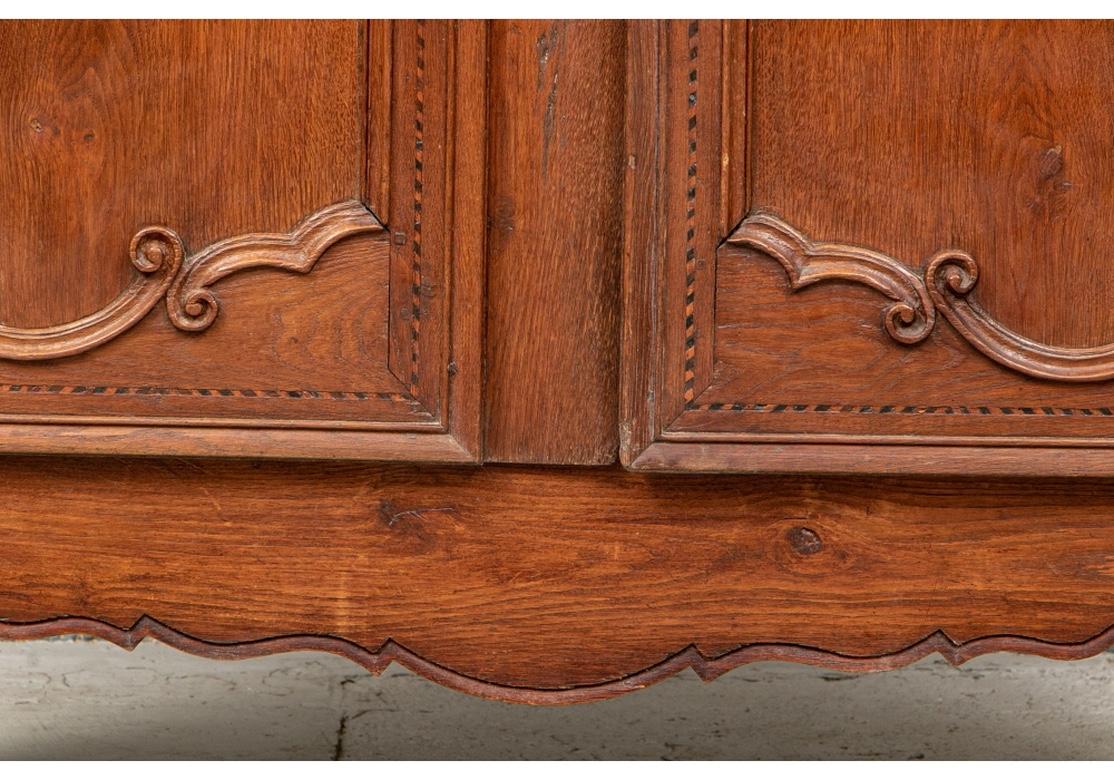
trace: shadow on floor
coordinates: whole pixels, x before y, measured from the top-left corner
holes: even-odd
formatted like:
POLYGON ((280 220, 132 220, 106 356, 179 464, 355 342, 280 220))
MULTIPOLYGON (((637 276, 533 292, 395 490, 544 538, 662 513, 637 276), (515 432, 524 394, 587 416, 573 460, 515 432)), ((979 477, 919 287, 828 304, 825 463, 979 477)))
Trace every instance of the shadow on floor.
POLYGON ((1114 759, 1114 653, 1071 663, 1004 654, 979 658, 957 671, 939 659, 926 659, 900 672, 850 676, 782 663, 753 664, 705 685, 690 672, 612 701, 558 708, 531 708, 481 700, 441 688, 396 667, 376 679, 343 658, 305 653, 233 662, 199 659, 149 641, 130 654, 102 641, 66 640, 0 644, 0 759, 216 758, 391 759, 1114 759))

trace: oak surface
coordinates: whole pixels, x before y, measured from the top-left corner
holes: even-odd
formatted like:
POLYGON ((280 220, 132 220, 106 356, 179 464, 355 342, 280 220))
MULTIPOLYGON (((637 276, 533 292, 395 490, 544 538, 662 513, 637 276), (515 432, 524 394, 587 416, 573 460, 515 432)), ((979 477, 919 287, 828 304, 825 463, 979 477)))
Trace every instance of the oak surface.
POLYGON ((4 262, 0 263, 0 323, 30 327, 64 323, 96 310, 126 286, 134 270, 127 261, 128 240, 148 223, 172 225, 191 247, 198 248, 233 234, 284 230, 322 206, 360 194, 366 88, 361 80, 362 24, 354 22, 325 22, 308 25, 288 21, 162 22, 116 21, 25 21, 0 24, 0 70, 6 83, 0 154, 7 161, 0 190, 0 233, 4 238, 4 262))
POLYGON ((637 468, 742 471, 889 471, 895 467, 936 474, 1114 474, 1114 413, 1108 398, 1114 362, 1106 288, 1114 280, 1103 257, 1114 226, 1102 204, 1113 199, 1104 141, 1111 118, 1101 95, 1112 27, 1102 23, 717 21, 632 24, 629 67, 627 148, 643 162, 628 179, 624 370, 625 462, 637 468))
POLYGON ((129 648, 147 635, 220 658, 313 647, 343 653, 377 672, 393 660, 470 693, 535 703, 589 700, 635 689, 689 666, 706 679, 752 659, 781 658, 848 669, 885 669, 937 651, 954 663, 1000 649, 1078 658, 1114 644, 1114 481, 1081 477, 1114 476, 1114 414, 1101 344, 1112 337, 1103 249, 1110 231, 1106 83, 1110 27, 1089 24, 413 21, 364 23, 11 23, 0 26, 0 70, 13 83, 0 150, 16 162, 0 175, 0 336, 9 358, 0 358, 0 638, 91 632, 129 648), (828 473, 826 477, 635 473, 642 470, 828 473), (109 303, 127 289, 137 306, 109 303))
POLYGON ((494 21, 491 26, 490 148, 485 411, 487 460, 563 464, 606 464, 614 461, 617 447, 617 413, 621 221, 617 219, 622 199, 623 163, 624 24, 612 21, 532 21, 494 21))
POLYGON ((96 619, 127 630, 144 615, 200 641, 237 642, 289 635, 333 636, 372 653, 392 639, 406 656, 488 684, 544 689, 617 683, 696 647, 672 667, 706 658, 712 675, 719 657, 751 645, 777 644, 727 657, 718 669, 758 656, 810 658, 793 647, 825 651, 814 662, 881 669, 938 649, 957 660, 998 647, 1067 654, 1095 653, 1098 643, 1082 644, 1114 624, 1114 493, 1110 482, 851 480, 639 475, 615 469, 546 469, 490 466, 481 470, 177 460, 7 458, 0 466, 0 533, 5 541, 5 565, 0 576, 0 617, 22 623, 64 615, 96 619), (1005 638, 961 648, 983 637, 1020 637, 1079 646, 1061 648, 1005 638))
POLYGON ((481 364, 486 28, 481 22, 5 22, 0 70, 12 87, 0 151, 16 162, 3 173, 0 321, 0 449, 95 452, 478 460, 481 364), (345 443, 330 451, 319 440, 330 429, 345 443))

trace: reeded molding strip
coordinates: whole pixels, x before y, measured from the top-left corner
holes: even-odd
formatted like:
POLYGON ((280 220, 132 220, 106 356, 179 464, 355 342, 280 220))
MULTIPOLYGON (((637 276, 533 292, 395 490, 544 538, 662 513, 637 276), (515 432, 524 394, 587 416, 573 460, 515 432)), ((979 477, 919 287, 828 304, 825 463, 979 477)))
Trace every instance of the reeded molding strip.
POLYGON ((347 236, 382 231, 383 227, 360 201, 345 201, 325 207, 305 218, 287 234, 248 234, 219 241, 184 259, 186 252, 182 239, 171 229, 159 226, 145 227, 130 242, 130 260, 141 274, 115 299, 99 311, 69 323, 41 328, 19 328, 0 325, 0 358, 27 361, 58 358, 86 352, 117 337, 143 319, 165 294, 169 320, 181 330, 200 331, 210 326, 219 312, 219 301, 209 287, 230 274, 249 269, 267 267, 307 274, 326 249, 347 236))
POLYGON ((1071 382, 1099 382, 1114 378, 1114 343, 1091 348, 1071 348, 1051 346, 1032 341, 997 322, 970 298, 979 274, 975 260, 965 251, 948 249, 937 252, 929 260, 923 276, 896 259, 870 249, 852 245, 813 241, 777 216, 763 211, 748 215, 726 242, 755 249, 777 260, 785 270, 794 291, 819 282, 836 279, 867 285, 894 301, 885 311, 884 326, 892 338, 903 344, 915 344, 925 340, 935 327, 938 310, 967 342, 997 363, 1031 377, 1071 382))
POLYGON ((181 266, 185 252, 182 240, 174 231, 164 227, 145 227, 132 239, 129 252, 131 262, 140 273, 130 285, 105 307, 83 318, 59 325, 39 328, 22 328, 0 325, 0 358, 25 361, 40 360, 63 357, 87 351, 114 338, 129 329, 147 315, 169 288, 181 266))
POLYGON ((214 659, 235 660, 296 651, 324 651, 347 657, 377 676, 394 662, 434 682, 469 694, 514 703, 557 705, 596 701, 638 690, 690 668, 704 681, 710 681, 740 665, 762 661, 790 661, 847 672, 887 671, 911 664, 936 652, 955 667, 983 654, 998 652, 1026 653, 1056 660, 1077 660, 1098 654, 1114 647, 1114 625, 1087 640, 1076 643, 1058 643, 1014 635, 998 635, 957 643, 940 630, 896 653, 873 656, 852 656, 799 645, 785 644, 750 644, 719 656, 707 657, 692 645, 641 671, 597 684, 557 689, 509 686, 463 675, 420 656, 389 639, 376 651, 369 651, 352 642, 337 637, 314 635, 293 635, 236 643, 208 642, 180 632, 145 615, 127 630, 92 618, 66 617, 31 623, 0 622, 0 640, 31 640, 69 634, 93 635, 131 651, 148 637, 185 652, 214 659))

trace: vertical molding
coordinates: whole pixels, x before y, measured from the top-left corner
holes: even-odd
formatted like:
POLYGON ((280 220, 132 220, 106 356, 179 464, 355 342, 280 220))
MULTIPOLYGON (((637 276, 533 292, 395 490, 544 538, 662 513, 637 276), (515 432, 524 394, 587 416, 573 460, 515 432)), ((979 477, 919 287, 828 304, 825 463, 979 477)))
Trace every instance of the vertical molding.
POLYGON ((417 20, 415 24, 416 32, 415 83, 414 95, 415 111, 412 130, 414 147, 412 151, 413 167, 413 190, 410 285, 410 364, 407 378, 410 393, 417 396, 419 384, 419 349, 421 330, 422 304, 422 264, 423 242, 422 232, 425 182, 425 128, 426 74, 426 33, 424 20, 417 20))
POLYGON ((390 212, 390 182, 391 118, 393 67, 392 22, 384 20, 372 20, 367 23, 366 37, 367 61, 366 71, 367 88, 366 146, 365 150, 366 172, 366 182, 364 196, 371 211, 382 221, 388 219, 390 212))
POLYGON ((450 111, 451 125, 454 129, 447 168, 452 172, 446 192, 449 232, 448 268, 445 273, 448 287, 445 337, 447 344, 448 361, 438 369, 444 373, 448 393, 447 404, 451 436, 465 450, 480 460, 483 446, 480 414, 482 399, 484 364, 483 343, 485 283, 487 160, 488 53, 489 21, 456 21, 453 30, 450 111))
POLYGON ((659 52, 664 23, 657 21, 630 21, 627 32, 627 50, 628 58, 624 136, 626 156, 624 183, 623 306, 621 354, 622 358, 620 393, 620 460, 627 466, 655 439, 660 428, 658 414, 663 355, 660 317, 661 261, 666 223, 663 210, 661 130, 663 126, 666 101, 662 99, 663 82, 659 52))
POLYGON ((721 212, 719 230, 720 238, 729 236, 744 218, 749 208, 749 181, 750 171, 748 147, 749 137, 749 123, 750 33, 751 22, 747 20, 728 20, 721 23, 722 44, 721 151, 721 179, 720 194, 721 212))
POLYGON ((683 397, 686 404, 690 404, 695 400, 696 386, 696 328, 695 309, 697 270, 697 202, 700 141, 699 137, 698 104, 700 97, 700 66, 699 59, 700 23, 698 19, 687 22, 687 36, 684 47, 688 73, 684 73, 686 111, 685 120, 685 135, 684 254, 685 284, 684 289, 684 344, 683 397))
POLYGON ((625 23, 612 21, 530 21, 493 22, 491 97, 486 410, 486 459, 493 461, 564 464, 605 464, 616 460, 622 233, 623 134, 625 23))

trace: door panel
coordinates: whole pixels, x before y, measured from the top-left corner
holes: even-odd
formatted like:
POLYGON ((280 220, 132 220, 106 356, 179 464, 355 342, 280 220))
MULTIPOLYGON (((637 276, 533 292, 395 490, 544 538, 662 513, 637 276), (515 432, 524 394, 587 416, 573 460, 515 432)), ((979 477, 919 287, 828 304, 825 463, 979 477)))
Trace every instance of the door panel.
POLYGON ((91 451, 473 459, 478 428, 482 215, 475 168, 482 169, 482 104, 484 27, 430 22, 16 22, 4 26, 0 72, 11 90, 0 151, 9 160, 0 189, 0 286, 0 411, 9 448, 56 449, 66 425, 68 447, 91 451), (328 446, 321 432, 345 430, 339 450, 328 446), (466 301, 451 330, 449 308, 466 301), (451 185, 461 171, 469 173, 460 189, 451 185))
POLYGON ((1113 119, 1103 94, 1114 63, 1109 53, 1114 27, 1098 23, 757 22, 648 24, 632 31, 632 102, 658 99, 659 115, 631 108, 631 149, 646 161, 632 181, 630 211, 647 208, 635 195, 638 186, 662 193, 645 216, 630 215, 627 309, 634 312, 625 347, 627 462, 642 468, 839 471, 900 469, 936 473, 1006 473, 1039 468, 1066 473, 1113 472, 1114 460, 1102 454, 1113 440, 1114 325, 1108 303, 1114 275, 1104 257, 1114 242, 1114 161, 1107 149, 1113 119), (1053 455, 1058 447, 1076 447, 1072 458, 1053 455))

